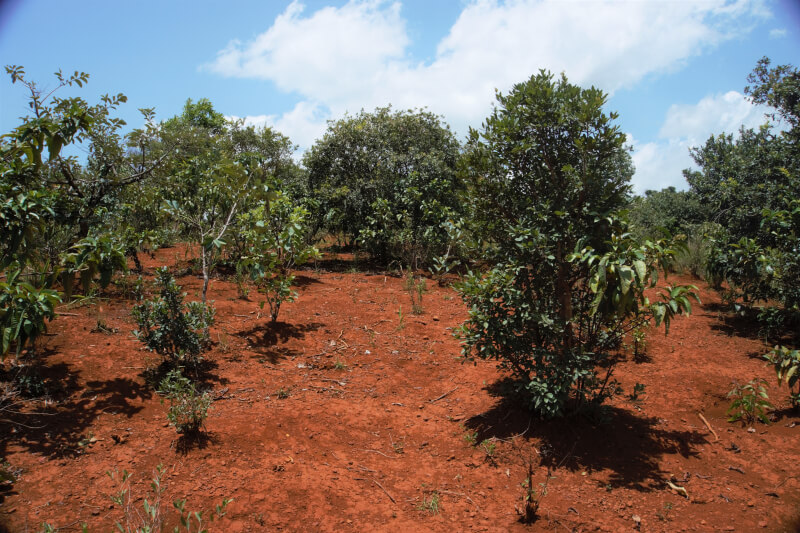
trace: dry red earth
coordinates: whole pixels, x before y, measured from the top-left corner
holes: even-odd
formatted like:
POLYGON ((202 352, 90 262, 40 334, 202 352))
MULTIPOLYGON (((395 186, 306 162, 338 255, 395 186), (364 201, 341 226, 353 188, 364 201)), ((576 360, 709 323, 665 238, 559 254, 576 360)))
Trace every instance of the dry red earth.
MULTIPOLYGON (((105 473, 115 469, 133 472, 131 492, 139 509, 156 465, 165 465, 164 515, 175 524, 171 500, 186 497, 189 509, 208 509, 225 498, 234 498, 225 517, 211 531, 635 531, 796 531, 800 514, 800 417, 788 409, 787 396, 761 358, 766 346, 720 311, 718 296, 703 285, 693 317, 676 320, 668 337, 653 329, 648 340, 648 361, 620 363, 615 374, 626 392, 610 400, 606 420, 592 422, 584 418, 539 422, 492 392, 501 376, 492 363, 461 364, 459 343, 450 333, 467 315, 457 293, 429 281, 422 316, 410 315, 411 302, 399 278, 381 274, 356 273, 323 261, 320 270, 299 272, 299 300, 284 307, 277 325, 259 315, 258 294, 239 300, 234 283, 214 279, 210 291, 218 312, 208 382, 216 397, 207 421, 207 441, 183 443, 165 420, 166 407, 142 378, 145 367, 157 360, 130 333, 136 326, 129 313, 133 304, 114 293, 94 305, 72 308, 56 319, 38 349, 41 372, 55 391, 52 404, 34 403, 28 409, 46 414, 16 418, 26 425, 0 425, 0 451, 21 474, 18 481, 0 492, 0 531, 39 531, 43 522, 74 532, 85 521, 92 531, 109 531, 124 515, 108 498, 118 487, 105 473), (757 424, 751 429, 725 421, 732 380, 743 382, 755 377, 768 378, 775 411, 772 425, 757 424), (551 476, 534 525, 518 522, 529 461, 537 484, 551 476), (92 332, 100 318, 117 333, 92 332), (636 402, 628 396, 637 382, 646 386, 636 402), (667 486, 669 480, 687 490, 688 499, 667 486), (703 413, 719 439, 700 421, 703 413), (438 496, 438 513, 429 502, 438 496), (397 312, 402 307, 404 328, 397 312)), ((158 264, 174 265, 182 254, 167 248, 145 264, 149 279, 158 264)), ((178 281, 193 299, 201 287, 197 276, 184 276, 178 281)))

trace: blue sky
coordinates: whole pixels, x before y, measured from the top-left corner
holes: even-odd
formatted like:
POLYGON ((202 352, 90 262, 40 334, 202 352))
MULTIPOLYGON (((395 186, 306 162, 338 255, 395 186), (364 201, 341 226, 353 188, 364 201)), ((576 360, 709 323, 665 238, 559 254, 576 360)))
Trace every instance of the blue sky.
MULTIPOLYGON (((88 71, 91 83, 78 93, 92 103, 102 94, 124 92, 130 100, 117 113, 133 127, 141 125, 139 107, 154 107, 162 120, 179 112, 187 98, 209 98, 220 112, 277 128, 300 146, 299 154, 324 133, 327 120, 390 103, 397 108, 423 107, 443 116, 462 140, 469 126, 478 127, 491 109, 495 88, 505 90, 542 68, 565 73, 573 84, 598 86, 611 95, 608 108, 620 112, 619 124, 634 148, 635 190, 685 185, 680 170, 690 165, 688 147, 700 144, 711 134, 763 123, 763 110, 751 106, 742 96, 747 76, 761 56, 769 56, 775 64, 798 64, 800 48, 800 3, 795 0, 613 1, 366 0, 362 1, 126 1, 0 0, 0 62, 25 66, 28 77, 53 87, 55 69, 88 71)), ((10 130, 26 112, 25 92, 5 77, 0 82, 0 131, 10 130)))

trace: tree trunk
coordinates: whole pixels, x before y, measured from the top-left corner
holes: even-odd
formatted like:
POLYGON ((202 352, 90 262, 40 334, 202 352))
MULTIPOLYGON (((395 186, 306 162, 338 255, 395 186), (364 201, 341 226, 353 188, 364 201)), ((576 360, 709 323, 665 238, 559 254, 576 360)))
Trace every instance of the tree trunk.
POLYGON ((556 256, 558 267, 556 286, 559 302, 559 316, 564 324, 564 332, 562 344, 562 357, 566 360, 575 343, 574 333, 572 321, 573 317, 573 311, 571 297, 571 285, 568 281, 568 265, 564 259, 563 248, 563 243, 557 244, 556 256))

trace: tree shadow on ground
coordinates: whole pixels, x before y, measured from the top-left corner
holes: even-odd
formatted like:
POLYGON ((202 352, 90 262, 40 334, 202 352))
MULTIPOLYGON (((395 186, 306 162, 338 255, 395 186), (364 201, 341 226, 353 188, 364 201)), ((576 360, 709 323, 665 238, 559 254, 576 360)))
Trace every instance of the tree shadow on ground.
POLYGON ((293 357, 302 353, 286 346, 277 346, 286 343, 293 339, 302 339, 306 333, 320 329, 324 324, 316 322, 298 325, 278 321, 269 323, 265 326, 257 326, 243 332, 239 335, 247 340, 250 348, 257 352, 259 359, 265 358, 272 364, 285 357, 293 357))
POLYGON ((139 375, 152 390, 157 391, 162 380, 167 376, 170 371, 180 368, 183 375, 189 378, 200 390, 204 390, 213 388, 213 384, 225 385, 229 383, 228 379, 220 376, 213 372, 220 366, 216 361, 207 358, 203 358, 190 367, 182 367, 179 362, 171 360, 163 360, 158 364, 153 366, 149 366, 139 375))
POLYGON ((297 287, 302 288, 315 284, 319 284, 323 283, 314 277, 297 274, 299 275, 295 275, 292 285, 297 287))
POLYGON ((712 316, 716 315, 718 322, 711 325, 711 329, 729 336, 733 336, 763 341, 767 341, 766 346, 770 347, 776 344, 782 344, 793 345, 800 344, 800 327, 790 319, 780 328, 770 331, 758 318, 760 310, 756 308, 745 308, 740 312, 733 312, 729 306, 719 303, 703 304, 702 308, 712 316))
POLYGON ((176 453, 185 456, 195 449, 202 450, 213 444, 217 444, 219 440, 213 433, 206 431, 201 431, 194 433, 184 433, 179 436, 175 444, 176 453))
POLYGON ((80 387, 84 391, 78 396, 78 374, 64 363, 46 367, 48 376, 58 375, 67 394, 66 398, 57 402, 41 404, 37 401, 31 401, 14 419, 0 421, 0 456, 4 456, 10 445, 23 448, 29 452, 50 458, 81 455, 88 448, 90 436, 87 431, 98 416, 104 413, 123 415, 130 418, 143 409, 142 401, 151 397, 153 393, 149 387, 131 379, 120 377, 103 381, 91 381, 80 387))
POLYGON ((518 400, 505 396, 492 408, 467 420, 464 425, 477 433, 476 442, 491 438, 504 439, 520 437, 529 441, 538 441, 536 447, 549 452, 540 456, 542 465, 553 468, 567 468, 571 471, 611 471, 608 483, 614 488, 623 487, 645 492, 662 489, 669 474, 658 467, 661 456, 676 454, 686 457, 697 455, 696 446, 707 442, 704 435, 696 431, 678 431, 664 428, 658 418, 639 416, 628 410, 613 406, 599 406, 594 420, 580 415, 550 420, 538 419, 520 405, 518 400))
POLYGON ((344 273, 355 272, 371 274, 385 273, 386 269, 386 265, 372 259, 365 254, 360 254, 358 261, 348 254, 326 254, 323 258, 303 266, 301 270, 316 270, 324 272, 339 273, 344 273))

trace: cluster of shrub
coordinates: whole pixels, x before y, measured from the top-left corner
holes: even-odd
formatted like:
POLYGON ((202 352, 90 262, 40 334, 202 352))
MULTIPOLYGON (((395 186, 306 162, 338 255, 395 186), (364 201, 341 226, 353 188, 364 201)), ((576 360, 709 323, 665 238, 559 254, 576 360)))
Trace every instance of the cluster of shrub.
MULTIPOLYGON (((614 113, 605 112, 606 96, 598 88, 584 89, 543 71, 499 95, 491 115, 461 144, 438 116, 423 110, 396 111, 388 107, 346 116, 330 124, 327 131, 297 164, 290 139, 270 128, 257 128, 224 118, 207 100, 187 101, 182 114, 157 123, 153 109, 143 109, 144 127, 123 134, 124 122, 111 116, 125 95, 105 96, 93 107, 80 98, 46 94, 17 67, 5 68, 12 81, 28 89, 32 113, 0 141, 0 302, 1 354, 20 354, 40 335, 62 301, 90 296, 116 280, 122 288, 128 258, 141 271, 139 255, 174 242, 189 242, 204 281, 200 301, 185 309, 170 273, 158 271, 161 297, 135 307, 140 339, 182 372, 161 388, 203 396, 182 380, 206 342, 214 311, 207 300, 208 281, 220 271, 235 272, 239 281, 257 286, 274 322, 282 304, 295 298, 292 270, 318 256, 316 246, 323 238, 364 255, 377 267, 407 266, 417 273, 426 269, 439 280, 458 272, 457 286, 470 312, 459 332, 466 358, 494 359, 515 378, 515 391, 538 415, 557 416, 596 404, 619 389, 612 375, 624 339, 650 325, 668 327, 674 316, 690 312, 694 286, 669 286, 651 300, 644 291, 656 286, 661 271, 682 267, 705 277, 743 311, 756 312, 772 338, 781 339, 798 324, 800 297, 800 211, 798 167, 799 73, 791 66, 772 67, 764 58, 749 77, 748 97, 775 110, 763 128, 716 136, 691 152, 700 170, 686 172, 689 191, 664 190, 634 197, 629 186, 634 167, 614 113), (83 160, 73 155, 78 144, 89 152, 83 160)), ((770 355, 782 379, 792 387, 797 384, 798 351, 779 345, 770 355)), ((77 72, 68 77, 58 73, 58 89, 87 82, 88 74, 77 72)))

